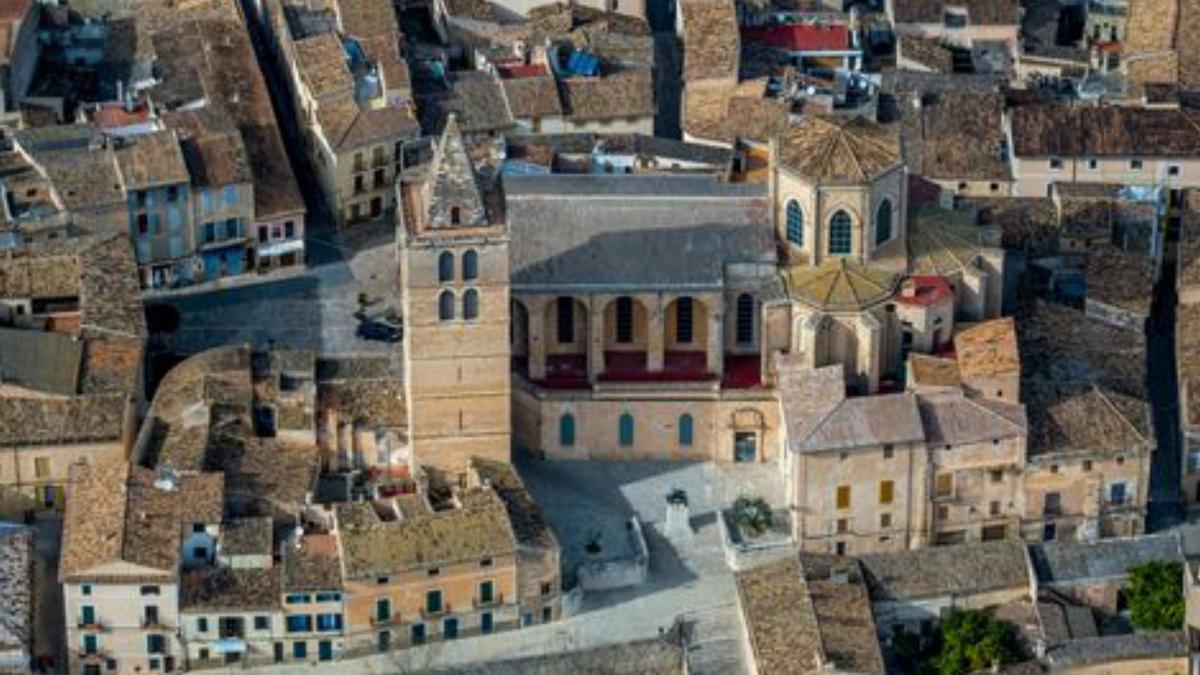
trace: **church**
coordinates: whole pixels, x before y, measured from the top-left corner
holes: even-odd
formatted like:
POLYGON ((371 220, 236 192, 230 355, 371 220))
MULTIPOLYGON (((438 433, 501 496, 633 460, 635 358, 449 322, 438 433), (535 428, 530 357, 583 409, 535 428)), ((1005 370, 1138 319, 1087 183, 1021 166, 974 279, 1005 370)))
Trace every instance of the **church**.
POLYGON ((472 455, 506 459, 511 449, 550 459, 708 460, 720 462, 762 462, 776 460, 782 443, 776 364, 842 365, 849 396, 903 389, 908 353, 937 353, 952 344, 955 323, 999 317, 1004 274, 1003 253, 982 230, 939 208, 910 204, 907 173, 894 132, 862 118, 805 116, 770 145, 766 170, 737 173, 727 180, 710 174, 656 173, 556 173, 499 175, 474 163, 453 117, 447 123, 425 172, 398 182, 397 234, 401 303, 406 325, 403 352, 412 457, 421 465, 460 475, 472 455))

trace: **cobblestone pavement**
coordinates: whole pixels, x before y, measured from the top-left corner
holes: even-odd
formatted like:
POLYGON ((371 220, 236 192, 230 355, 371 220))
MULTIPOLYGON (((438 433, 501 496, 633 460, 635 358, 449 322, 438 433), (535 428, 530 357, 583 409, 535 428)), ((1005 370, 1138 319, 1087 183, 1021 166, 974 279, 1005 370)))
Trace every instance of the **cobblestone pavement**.
POLYGON ((378 226, 324 239, 309 238, 309 248, 326 247, 333 250, 324 263, 281 278, 264 277, 255 284, 250 280, 233 288, 150 300, 146 304, 168 304, 180 311, 179 328, 164 340, 167 350, 182 354, 190 354, 217 346, 245 343, 261 346, 272 340, 281 345, 315 350, 323 354, 383 353, 399 346, 391 343, 364 340, 356 336, 359 295, 364 292, 370 301, 368 315, 381 314, 396 304, 396 267, 392 232, 378 226))

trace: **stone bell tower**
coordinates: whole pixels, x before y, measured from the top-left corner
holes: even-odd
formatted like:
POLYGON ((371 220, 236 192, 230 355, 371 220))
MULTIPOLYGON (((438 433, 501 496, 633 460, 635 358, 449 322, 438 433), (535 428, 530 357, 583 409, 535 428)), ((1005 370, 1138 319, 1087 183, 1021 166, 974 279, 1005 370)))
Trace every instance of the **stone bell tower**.
POLYGON ((405 326, 403 344, 408 425, 414 463, 453 481, 464 481, 470 459, 475 456, 509 462, 511 449, 510 397, 511 391, 508 230, 489 200, 491 190, 483 186, 469 157, 455 117, 451 115, 434 147, 434 157, 428 173, 420 182, 398 183, 398 246, 401 300, 405 326))

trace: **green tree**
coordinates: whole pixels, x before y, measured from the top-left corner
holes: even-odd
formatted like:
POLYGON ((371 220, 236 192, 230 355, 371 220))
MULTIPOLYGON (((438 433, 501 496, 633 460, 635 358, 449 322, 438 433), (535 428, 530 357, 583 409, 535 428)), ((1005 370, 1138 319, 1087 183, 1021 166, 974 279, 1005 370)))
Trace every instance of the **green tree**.
POLYGON ((1183 595, 1183 563, 1168 561, 1150 561, 1129 567, 1130 582, 1127 591, 1127 596, 1132 622, 1137 628, 1145 630, 1178 630, 1183 627, 1185 615, 1185 603, 1183 595))
POLYGON ((1020 655, 1013 625, 978 610, 952 610, 942 621, 939 627, 940 640, 938 650, 930 657, 930 663, 939 675, 958 675, 990 668, 993 664, 1003 665, 1019 661, 1020 655))
POLYGON ((768 503, 762 497, 743 495, 736 499, 733 506, 736 521, 743 531, 753 536, 758 536, 770 529, 773 523, 773 513, 768 503))

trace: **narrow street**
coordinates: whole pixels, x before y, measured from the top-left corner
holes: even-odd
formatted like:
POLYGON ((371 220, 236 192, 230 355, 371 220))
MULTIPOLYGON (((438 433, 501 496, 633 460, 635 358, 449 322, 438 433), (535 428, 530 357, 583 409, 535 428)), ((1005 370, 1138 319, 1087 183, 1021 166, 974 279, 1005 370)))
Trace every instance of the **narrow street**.
POLYGON ((1147 378, 1157 445, 1151 469, 1148 511, 1146 528, 1148 532, 1159 531, 1179 524, 1183 520, 1182 504, 1179 488, 1181 465, 1179 429, 1179 396, 1177 379, 1175 339, 1177 294, 1176 289, 1176 268, 1179 230, 1176 225, 1168 227, 1166 248, 1160 278, 1156 286, 1147 327, 1147 378))

